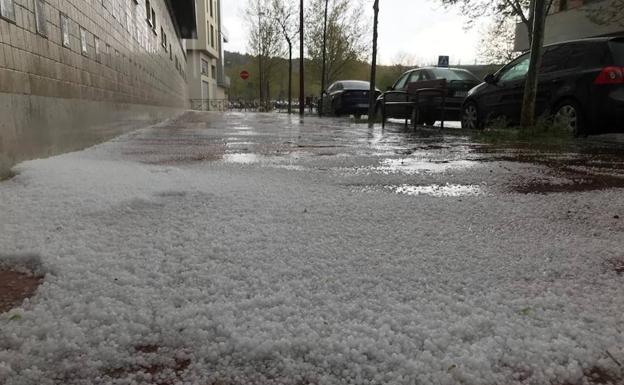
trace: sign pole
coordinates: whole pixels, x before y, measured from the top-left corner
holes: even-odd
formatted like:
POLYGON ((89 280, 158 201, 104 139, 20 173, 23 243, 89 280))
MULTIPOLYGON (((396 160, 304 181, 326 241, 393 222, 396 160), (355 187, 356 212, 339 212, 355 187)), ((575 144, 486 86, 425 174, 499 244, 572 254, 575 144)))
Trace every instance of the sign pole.
POLYGON ((304 87, 304 0, 300 0, 300 26, 299 30, 300 44, 300 52, 299 75, 299 81, 300 85, 299 94, 299 113, 302 117, 304 114, 304 94, 305 96, 304 87))

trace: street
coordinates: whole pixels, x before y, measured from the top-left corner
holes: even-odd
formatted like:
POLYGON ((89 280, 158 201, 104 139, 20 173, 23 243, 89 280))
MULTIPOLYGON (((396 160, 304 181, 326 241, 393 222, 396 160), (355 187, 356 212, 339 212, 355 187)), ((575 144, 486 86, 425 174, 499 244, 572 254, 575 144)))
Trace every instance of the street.
POLYGON ((14 177, 0 183, 0 266, 13 265, 46 275, 33 298, 0 316, 0 384, 493 384, 612 384, 624 382, 624 253, 624 145, 581 139, 563 147, 491 144, 459 129, 405 129, 401 123, 370 127, 342 118, 299 117, 277 114, 190 112, 161 124, 132 132, 82 151, 19 164, 14 177))

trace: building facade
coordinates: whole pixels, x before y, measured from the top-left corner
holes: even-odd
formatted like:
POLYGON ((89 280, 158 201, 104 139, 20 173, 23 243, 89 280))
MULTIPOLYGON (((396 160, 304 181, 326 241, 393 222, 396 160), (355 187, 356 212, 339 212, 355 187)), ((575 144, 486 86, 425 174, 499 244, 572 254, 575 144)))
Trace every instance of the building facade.
MULTIPOLYGON (((624 34, 624 17, 604 18, 600 16, 598 21, 593 15, 602 15, 606 12, 618 12, 617 8, 622 0, 554 0, 546 20, 544 40, 544 45, 575 39, 594 37, 624 34)), ((520 22, 516 27, 514 48, 518 51, 525 51, 529 49, 529 41, 526 26, 520 22)))
POLYGON ((80 149, 189 107, 186 78, 186 53, 182 45, 181 25, 189 38, 194 35, 194 7, 191 1, 147 0, 0 0, 0 174, 5 173, 10 166, 18 161, 80 149))
POLYGON ((224 65, 223 44, 227 42, 227 34, 222 26, 221 19, 221 0, 196 0, 197 38, 182 40, 187 52, 187 64, 186 71, 188 75, 189 93, 192 108, 204 110, 217 110, 222 109, 227 98, 230 82, 224 71, 224 65))

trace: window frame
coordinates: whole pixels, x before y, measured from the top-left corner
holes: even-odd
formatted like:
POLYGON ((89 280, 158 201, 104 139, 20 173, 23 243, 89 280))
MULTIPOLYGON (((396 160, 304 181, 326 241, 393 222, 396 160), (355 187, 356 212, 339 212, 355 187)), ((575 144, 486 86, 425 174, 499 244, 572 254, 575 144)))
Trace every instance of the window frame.
POLYGON ((61 44, 63 47, 71 49, 71 43, 70 24, 70 20, 69 16, 61 12, 60 15, 60 24, 61 40, 61 44))
POLYGON ((46 0, 34 0, 35 22, 36 31, 39 35, 44 37, 48 37, 48 33, 46 11, 46 0))
POLYGON ((530 53, 525 53, 527 54, 522 55, 511 62, 500 70, 498 72, 496 76, 497 81, 500 82, 510 82, 517 81, 524 78, 526 74, 522 77, 516 78, 509 80, 504 80, 502 79, 505 74, 521 62, 525 60, 530 60, 530 53))
POLYGON ((146 20, 150 26, 153 26, 152 20, 151 19, 152 15, 152 11, 151 7, 150 0, 146 0, 145 2, 146 16, 146 20))
POLYGON ((15 9, 15 0, 0 0, 0 18, 5 20, 14 24, 16 23, 16 17, 17 17, 15 9))
POLYGON ((84 28, 81 26, 79 26, 79 30, 80 44, 81 54, 84 56, 88 56, 88 40, 87 42, 88 36, 88 31, 84 28))
POLYGON ((407 82, 408 77, 412 75, 410 74, 415 71, 410 71, 401 75, 397 81, 396 81, 392 87, 393 90, 400 90, 398 91, 405 89, 407 82), (402 82, 404 78, 405 80, 402 88, 398 88, 398 85, 402 82))

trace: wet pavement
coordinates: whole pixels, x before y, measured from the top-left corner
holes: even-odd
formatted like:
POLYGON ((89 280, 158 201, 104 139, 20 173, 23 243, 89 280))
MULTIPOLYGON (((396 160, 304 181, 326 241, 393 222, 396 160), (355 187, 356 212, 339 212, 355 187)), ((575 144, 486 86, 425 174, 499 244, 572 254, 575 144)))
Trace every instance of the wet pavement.
POLYGON ((15 178, 0 183, 0 261, 9 267, 27 257, 44 280, 34 279, 31 292, 14 283, 0 291, 15 292, 0 318, 0 353, 0 384, 287 384, 564 384, 568 385, 622 383, 624 355, 623 317, 624 229, 622 196, 624 156, 621 144, 594 138, 548 144, 537 141, 493 144, 478 133, 451 128, 406 129, 399 123, 372 127, 346 119, 275 114, 189 112, 175 119, 130 133, 86 150, 17 165, 15 178))
POLYGON ((331 174, 338 183, 363 192, 376 190, 409 195, 455 196, 501 193, 544 194, 624 188, 624 143, 597 138, 569 140, 562 144, 543 144, 538 141, 494 144, 479 139, 478 133, 462 131, 458 128, 421 128, 415 131, 400 123, 388 124, 384 130, 378 123, 372 127, 349 118, 320 118, 310 115, 301 120, 298 115, 238 113, 225 114, 189 112, 175 120, 119 138, 122 158, 150 164, 194 167, 204 162, 266 167, 287 170, 331 174))

